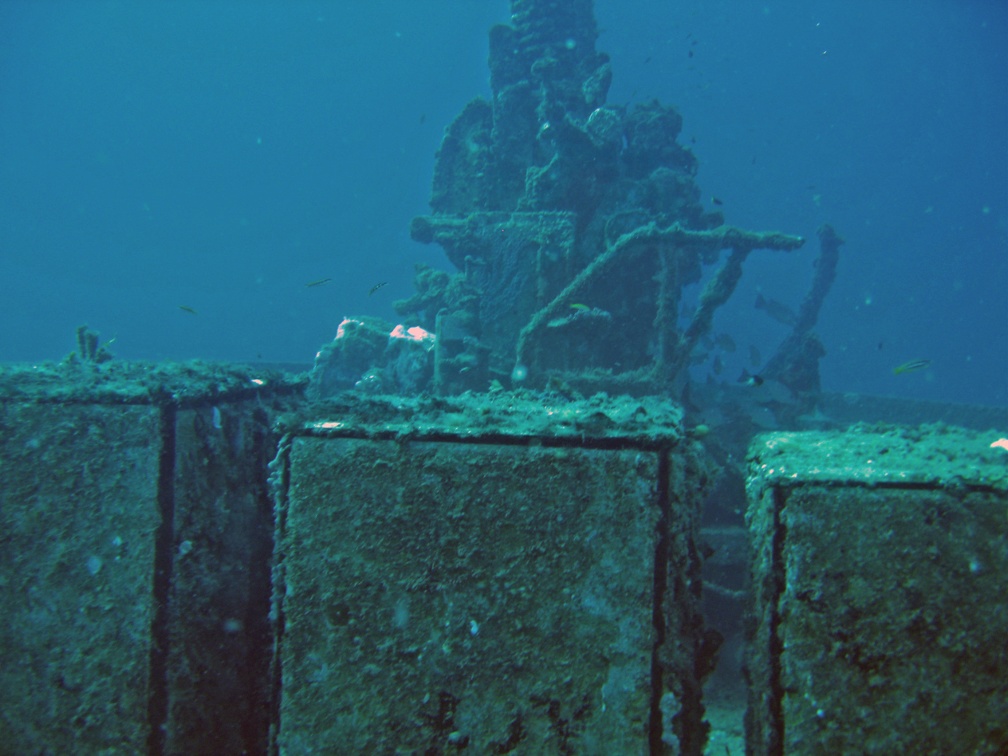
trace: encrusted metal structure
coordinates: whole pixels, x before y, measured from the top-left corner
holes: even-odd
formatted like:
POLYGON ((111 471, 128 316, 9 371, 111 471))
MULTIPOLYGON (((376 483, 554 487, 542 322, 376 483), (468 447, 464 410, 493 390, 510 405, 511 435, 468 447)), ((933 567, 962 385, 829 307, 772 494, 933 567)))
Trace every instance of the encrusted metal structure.
POLYGON ((417 275, 417 295, 396 305, 400 314, 420 315, 438 335, 434 389, 445 394, 467 389, 485 390, 488 378, 540 386, 559 382, 585 389, 616 389, 638 393, 679 393, 691 352, 709 328, 714 311, 730 296, 740 277, 743 260, 755 249, 793 250, 804 244, 802 237, 727 227, 720 212, 706 212, 700 204, 696 157, 676 141, 683 121, 675 109, 653 100, 627 109, 605 103, 612 76, 608 56, 595 50, 597 30, 590 0, 513 0, 511 25, 497 25, 490 34, 491 99, 475 98, 447 129, 436 163, 430 214, 414 219, 411 230, 414 240, 440 243, 459 272, 451 277, 424 268, 417 275), (709 279, 696 310, 683 317, 682 288, 700 281, 711 266, 719 266, 709 279))

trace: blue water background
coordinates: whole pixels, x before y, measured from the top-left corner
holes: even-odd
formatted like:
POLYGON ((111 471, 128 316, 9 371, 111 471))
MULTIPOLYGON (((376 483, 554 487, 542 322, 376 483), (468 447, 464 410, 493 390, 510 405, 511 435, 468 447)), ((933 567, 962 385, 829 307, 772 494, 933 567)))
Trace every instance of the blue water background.
MULTIPOLYGON (((151 359, 202 358, 308 363, 345 314, 372 314, 396 321, 390 302, 412 294, 413 264, 420 261, 451 269, 442 251, 409 240, 409 219, 426 211, 434 156, 444 128, 473 96, 488 95, 487 30, 510 14, 506 0, 370 0, 366 2, 4 2, 0 17, 0 361, 57 360, 74 349, 74 328, 83 322, 100 331, 118 357, 151 359)), ((754 252, 737 293, 716 317, 715 329, 731 334, 740 349, 724 356, 726 380, 748 363, 750 343, 768 358, 786 330, 752 307, 757 291, 796 307, 810 282, 818 225, 829 221, 846 240, 836 281, 817 326, 828 353, 821 364, 824 389, 1008 405, 1008 4, 1000 0, 684 0, 596 0, 600 49, 612 55, 615 78, 609 103, 623 105, 655 98, 679 107, 685 122, 680 141, 696 152, 705 200, 718 196, 729 224, 810 236, 807 247, 795 253, 754 252), (893 366, 919 357, 931 360, 930 369, 894 377, 893 366)))

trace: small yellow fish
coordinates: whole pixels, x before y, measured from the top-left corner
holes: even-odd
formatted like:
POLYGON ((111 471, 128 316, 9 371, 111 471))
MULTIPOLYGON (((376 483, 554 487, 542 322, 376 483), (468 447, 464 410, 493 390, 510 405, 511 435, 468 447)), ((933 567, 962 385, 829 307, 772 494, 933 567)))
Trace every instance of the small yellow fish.
POLYGON ((183 311, 192 315, 196 315, 199 313, 195 309, 189 306, 185 305, 179 305, 178 308, 183 311))
POLYGON ((904 373, 911 372, 927 368, 931 365, 931 361, 927 359, 919 359, 915 360, 909 361, 895 367, 892 371, 894 375, 899 375, 904 373))
POLYGON ((588 310, 592 308, 584 304, 580 303, 574 303, 570 305, 570 309, 577 310, 588 310))

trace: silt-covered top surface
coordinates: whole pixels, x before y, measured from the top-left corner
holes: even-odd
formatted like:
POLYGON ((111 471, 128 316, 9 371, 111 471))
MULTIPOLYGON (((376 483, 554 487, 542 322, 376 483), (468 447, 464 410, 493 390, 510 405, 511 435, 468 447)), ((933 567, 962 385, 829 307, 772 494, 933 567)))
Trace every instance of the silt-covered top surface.
POLYGON ((827 431, 777 432, 758 435, 750 446, 749 457, 751 481, 771 485, 799 485, 813 483, 836 485, 898 486, 929 485, 955 487, 979 487, 1008 493, 1008 450, 998 443, 1008 434, 996 431, 976 432, 939 423, 912 427, 877 424, 858 424, 844 432, 827 431))

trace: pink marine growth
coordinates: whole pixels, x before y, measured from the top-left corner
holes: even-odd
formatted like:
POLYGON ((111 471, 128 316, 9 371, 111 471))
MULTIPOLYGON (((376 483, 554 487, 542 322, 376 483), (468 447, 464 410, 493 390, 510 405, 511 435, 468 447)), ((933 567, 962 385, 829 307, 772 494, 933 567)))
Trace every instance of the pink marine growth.
POLYGON ((421 344, 429 351, 434 345, 435 336, 423 328, 416 326, 406 329, 402 324, 398 324, 390 333, 390 339, 403 339, 416 342, 421 344))
POLYGON ((338 325, 335 339, 344 338, 347 334, 347 326, 362 326, 364 325, 362 321, 346 318, 338 325))

